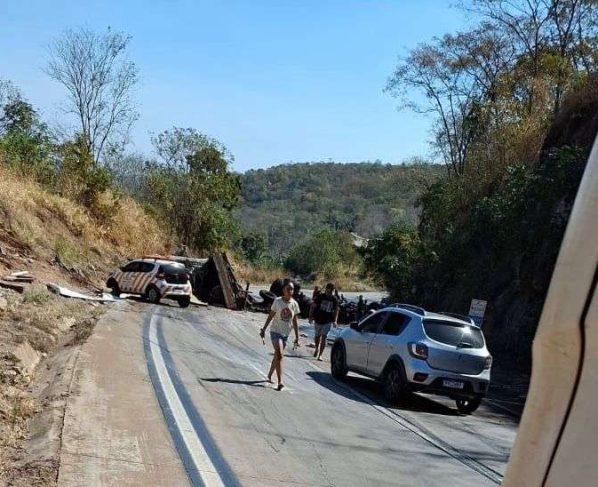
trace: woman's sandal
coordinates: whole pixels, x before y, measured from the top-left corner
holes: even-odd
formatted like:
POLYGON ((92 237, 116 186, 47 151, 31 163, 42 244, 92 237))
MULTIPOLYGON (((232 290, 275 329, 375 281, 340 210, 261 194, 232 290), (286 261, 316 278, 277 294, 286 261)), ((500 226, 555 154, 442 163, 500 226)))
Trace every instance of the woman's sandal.
POLYGON ((284 387, 285 386, 281 383, 279 383, 276 389, 277 391, 281 391, 284 387))

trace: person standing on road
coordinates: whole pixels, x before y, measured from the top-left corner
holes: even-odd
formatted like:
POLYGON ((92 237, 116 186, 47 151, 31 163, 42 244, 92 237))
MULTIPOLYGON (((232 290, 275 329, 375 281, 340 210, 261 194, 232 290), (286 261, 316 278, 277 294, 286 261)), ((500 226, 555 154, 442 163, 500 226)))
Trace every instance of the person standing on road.
POLYGON ((366 303, 363 298, 363 295, 360 295, 358 299, 357 306, 357 321, 362 321, 360 320, 364 317, 366 310, 366 303))
POLYGON ((283 352, 292 327, 295 333, 295 346, 299 345, 299 337, 297 317, 300 313, 300 309, 298 303, 293 299, 294 285, 289 279, 285 279, 283 286, 283 295, 275 299, 272 305, 264 326, 260 331, 260 335, 263 339, 268 326, 272 323, 270 331, 270 337, 274 351, 274 355, 268 375, 268 382, 272 383, 272 374, 276 371, 278 381, 277 390, 282 390, 284 386, 282 382, 282 370, 283 352))
POLYGON ((335 287, 333 283, 328 283, 325 288, 325 293, 320 293, 315 299, 310 309, 309 322, 311 325, 315 320, 315 348, 314 355, 319 362, 326 346, 327 336, 332 326, 336 328, 340 308, 339 305, 339 300, 334 293, 335 287))
POLYGON ((318 295, 320 294, 320 290, 319 286, 315 286, 312 295, 312 300, 315 300, 318 295))

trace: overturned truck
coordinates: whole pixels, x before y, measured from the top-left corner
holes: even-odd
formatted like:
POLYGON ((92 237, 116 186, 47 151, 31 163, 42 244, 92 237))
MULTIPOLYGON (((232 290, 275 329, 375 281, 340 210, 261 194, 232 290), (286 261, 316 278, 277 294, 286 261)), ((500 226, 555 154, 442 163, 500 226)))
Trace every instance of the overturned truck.
MULTIPOLYGON (((272 284, 269 291, 261 290, 257 296, 249 291, 249 283, 244 289, 238 281, 226 253, 217 253, 206 259, 196 259, 184 257, 171 257, 172 259, 183 263, 191 272, 191 282, 194 295, 202 301, 211 305, 222 306, 234 310, 251 309, 249 310, 268 312, 274 299, 282 294, 282 279, 275 280, 272 284)), ((300 292, 300 287, 296 282, 294 297, 300 305, 302 317, 307 317, 312 300, 300 292)))
MULTIPOLYGON (((194 295, 203 302, 213 305, 224 306, 229 309, 244 309, 247 304, 247 300, 248 290, 242 288, 236 278, 232 267, 227 257, 226 253, 217 253, 204 260, 194 259, 198 265, 192 265, 191 280, 194 295)), ((183 261, 189 260, 185 258, 180 258, 183 261)))

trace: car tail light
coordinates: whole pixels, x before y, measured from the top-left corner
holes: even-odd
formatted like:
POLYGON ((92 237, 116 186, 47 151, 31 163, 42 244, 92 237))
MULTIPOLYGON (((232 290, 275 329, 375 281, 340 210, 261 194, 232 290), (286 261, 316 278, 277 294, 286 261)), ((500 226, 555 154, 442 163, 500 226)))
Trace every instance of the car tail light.
POLYGON ((420 359, 424 359, 424 360, 428 358, 428 348, 425 344, 421 343, 410 343, 409 346, 409 353, 414 357, 420 359))
POLYGON ((489 355, 485 360, 484 370, 487 370, 491 368, 493 359, 492 356, 489 355))

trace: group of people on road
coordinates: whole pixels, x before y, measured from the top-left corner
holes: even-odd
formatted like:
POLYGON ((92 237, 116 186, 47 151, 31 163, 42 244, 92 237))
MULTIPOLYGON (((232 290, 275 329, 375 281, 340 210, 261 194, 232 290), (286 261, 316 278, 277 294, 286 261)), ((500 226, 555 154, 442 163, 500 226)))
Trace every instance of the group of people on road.
MULTIPOLYGON (((282 380, 282 370, 283 352, 287 344, 288 338, 293 329, 295 336, 294 347, 299 345, 298 317, 300 310, 298 303, 293 299, 294 285, 291 280, 285 279, 283 287, 282 295, 274 300, 264 326, 260 329, 260 336, 264 341, 266 332, 270 325, 270 339, 274 352, 267 378, 268 382, 272 383, 272 377, 275 372, 278 380, 276 390, 281 391, 284 387, 282 380)), ((322 293, 318 288, 314 289, 313 301, 309 313, 309 324, 315 324, 315 333, 314 337, 315 349, 313 356, 318 360, 322 360, 322 355, 326 346, 327 336, 332 327, 336 327, 340 308, 339 301, 334 284, 329 282, 322 293)))

